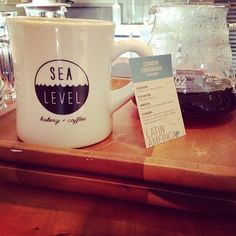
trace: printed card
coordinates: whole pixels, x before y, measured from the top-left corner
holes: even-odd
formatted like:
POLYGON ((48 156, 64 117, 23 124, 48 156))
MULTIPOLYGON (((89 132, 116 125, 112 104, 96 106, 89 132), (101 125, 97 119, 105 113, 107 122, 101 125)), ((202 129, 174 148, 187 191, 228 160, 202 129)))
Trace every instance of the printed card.
POLYGON ((186 134, 183 120, 175 85, 172 72, 171 55, 160 55, 162 56, 139 57, 130 59, 131 70, 133 79, 135 96, 141 122, 146 148, 150 148, 159 144, 173 140, 186 134))

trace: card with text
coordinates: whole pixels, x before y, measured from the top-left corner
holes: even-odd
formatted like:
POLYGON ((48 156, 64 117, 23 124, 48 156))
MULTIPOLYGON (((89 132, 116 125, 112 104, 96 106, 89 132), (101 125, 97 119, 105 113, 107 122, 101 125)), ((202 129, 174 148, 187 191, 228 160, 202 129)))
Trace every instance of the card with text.
POLYGON ((137 104, 142 127, 146 148, 149 148, 185 135, 186 134, 183 120, 172 72, 171 55, 159 55, 161 56, 139 57, 130 59, 130 63, 134 86, 135 97, 137 104))

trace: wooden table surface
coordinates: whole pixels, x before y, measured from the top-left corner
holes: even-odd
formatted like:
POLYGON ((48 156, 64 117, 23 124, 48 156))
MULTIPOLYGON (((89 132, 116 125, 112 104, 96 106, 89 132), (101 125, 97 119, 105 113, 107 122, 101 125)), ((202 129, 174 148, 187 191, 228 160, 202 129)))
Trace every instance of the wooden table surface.
POLYGON ((0 181, 0 235, 5 236, 73 236, 91 236, 100 235, 105 236, 140 235, 183 236, 181 235, 196 236, 206 235, 213 236, 232 236, 236 235, 236 216, 212 215, 205 215, 197 214, 140 204, 124 201, 120 201, 88 195, 78 194, 18 185, 6 182, 0 181))
MULTIPOLYGON (((113 132, 107 139, 97 144, 87 147, 79 149, 58 148, 21 142, 17 137, 16 126, 16 112, 12 111, 0 117, 0 161, 5 161, 14 163, 61 169, 105 175, 110 176, 123 177, 154 182, 159 182, 209 190, 228 192, 236 193, 236 110, 231 113, 227 116, 198 122, 186 122, 186 136, 156 146, 152 148, 146 149, 137 108, 132 101, 131 101, 113 114, 113 132)), ((114 88, 120 87, 127 83, 127 80, 121 79, 112 80, 114 88)), ((15 174, 17 181, 23 181, 21 174, 17 170, 15 174)))
MULTIPOLYGON (((104 196, 87 195, 83 193, 74 193, 31 186, 20 185, 0 180, 0 236, 45 236, 49 235, 51 236, 108 235, 127 235, 131 236, 148 235, 174 236, 189 235, 197 236, 206 235, 232 236, 236 235, 236 216, 232 214, 215 213, 201 214, 187 212, 127 201, 111 199, 104 196)), ((28 161, 31 159, 18 153, 11 153, 7 150, 16 151, 20 149, 12 149, 16 144, 26 152, 37 154, 40 150, 32 148, 28 149, 16 139, 15 128, 13 124, 12 132, 4 133, 4 125, 9 128, 9 122, 15 122, 15 116, 12 112, 9 117, 13 120, 7 121, 6 116, 2 116, 1 140, 2 144, 1 155, 2 161, 10 160, 17 163, 20 161, 28 161), (17 154, 21 156, 16 161, 9 159, 17 154)), ((232 183, 225 187, 235 190, 235 162, 231 162, 234 156, 232 155, 223 159, 210 159, 210 154, 208 159, 203 159, 207 164, 208 171, 213 170, 220 178, 224 177, 223 180, 232 183)), ((209 127, 204 127, 204 131, 200 132, 194 127, 189 126, 189 135, 173 143, 160 146, 156 151, 160 158, 168 153, 164 150, 170 150, 169 145, 185 148, 184 144, 187 138, 195 135, 200 141, 203 136, 208 136, 212 130, 216 130, 215 141, 221 140, 218 134, 218 129, 213 126, 209 127)), ((147 150, 141 147, 142 138, 136 139, 130 136, 131 142, 140 148, 133 149, 123 143, 128 139, 123 140, 127 129, 125 125, 131 120, 132 116, 122 127, 118 127, 120 132, 124 128, 124 134, 121 144, 124 151, 129 151, 144 152, 147 156, 156 149, 147 150)), ((222 129, 226 132, 225 137, 230 138, 234 141, 235 134, 228 124, 233 124, 230 122, 219 126, 222 129)), ((140 160, 139 156, 135 156, 135 175, 143 164, 140 160)), ((127 107, 135 112, 135 120, 137 117, 137 112, 132 103, 127 107)), ((233 149, 235 142, 233 142, 226 154, 235 153, 233 149)), ((194 168, 198 166, 202 168, 203 166, 197 158, 194 168)), ((158 178, 165 176, 171 172, 166 172, 162 176, 158 170, 159 175, 158 178)), ((195 144, 200 145, 197 149, 201 147, 205 144, 201 141, 195 144)), ((112 141, 116 136, 112 136, 104 143, 112 141)), ((122 163, 120 159, 116 157, 115 164, 122 163)), ((84 151, 74 150, 72 154, 79 152, 87 152, 86 148, 84 151)), ((177 180, 183 179, 182 171, 177 180)), ((138 121, 133 129, 137 131, 138 121)), ((205 177, 212 176, 207 171, 205 177)), ((209 150, 211 154, 216 152, 216 150, 209 150)), ((150 168, 153 160, 149 158, 150 168)), ((202 158, 206 156, 204 153, 200 153, 202 158)), ((106 151, 113 147, 108 145, 106 151)), ((101 144, 92 148, 100 148, 101 144)), ((184 164, 183 159, 178 162, 184 164)), ((200 175, 196 175, 196 182, 200 175)), ((23 176, 18 173, 18 178, 23 176)), ((222 137, 225 144, 227 141, 222 137)), ((41 151, 38 156, 42 157, 41 151)), ((191 198, 188 203, 191 204, 191 198)), ((215 144, 211 141, 211 145, 215 144)), ((223 144, 219 148, 223 148, 223 144)))

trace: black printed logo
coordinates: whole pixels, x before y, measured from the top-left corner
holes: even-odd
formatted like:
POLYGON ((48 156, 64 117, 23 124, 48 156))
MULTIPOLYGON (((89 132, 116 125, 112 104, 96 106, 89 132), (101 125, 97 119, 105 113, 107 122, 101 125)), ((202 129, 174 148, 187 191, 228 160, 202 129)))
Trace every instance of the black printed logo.
POLYGON ((87 99, 89 91, 89 85, 88 78, 84 70, 80 66, 73 62, 66 60, 53 60, 43 64, 38 70, 35 77, 35 89, 38 99, 44 108, 53 113, 62 115, 67 114, 73 113, 78 110, 83 106, 87 99))

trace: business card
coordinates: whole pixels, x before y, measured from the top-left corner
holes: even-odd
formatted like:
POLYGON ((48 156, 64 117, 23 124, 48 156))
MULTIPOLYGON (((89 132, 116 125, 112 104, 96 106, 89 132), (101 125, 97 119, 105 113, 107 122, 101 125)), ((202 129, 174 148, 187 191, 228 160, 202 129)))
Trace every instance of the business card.
POLYGON ((130 63, 134 87, 134 91, 144 137, 146 149, 160 144, 164 143, 185 135, 186 133, 183 120, 175 85, 172 70, 171 55, 159 55, 161 56, 139 57, 130 59, 130 63))

